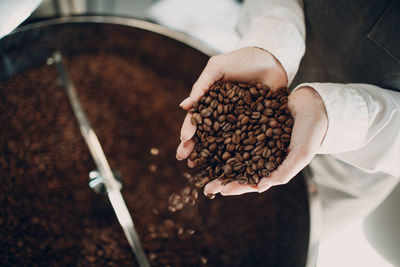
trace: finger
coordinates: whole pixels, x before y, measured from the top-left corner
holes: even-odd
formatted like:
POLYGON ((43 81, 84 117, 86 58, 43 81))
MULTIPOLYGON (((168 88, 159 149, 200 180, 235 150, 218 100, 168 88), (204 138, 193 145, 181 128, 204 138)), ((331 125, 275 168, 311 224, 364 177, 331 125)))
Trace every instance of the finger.
POLYGON ((240 184, 236 181, 234 181, 224 186, 222 190, 220 191, 221 195, 225 196, 232 195, 240 195, 245 193, 254 192, 258 192, 258 188, 250 185, 240 184))
POLYGON ((182 126, 180 136, 181 141, 185 142, 186 141, 192 138, 196 131, 196 126, 191 123, 191 117, 192 117, 190 113, 187 113, 182 126))
POLYGON ((222 69, 219 63, 219 57, 213 56, 208 62, 205 68, 193 86, 189 97, 182 101, 180 105, 183 109, 187 110, 191 108, 194 103, 199 101, 201 97, 205 94, 214 83, 219 80, 223 78, 222 69))
POLYGON ((220 179, 216 179, 206 184, 206 185, 204 189, 204 193, 205 195, 212 194, 216 194, 220 192, 223 188, 222 181, 220 179))
POLYGON ((188 158, 193 149, 195 145, 194 141, 190 139, 191 140, 189 140, 185 142, 181 142, 178 147, 177 150, 176 154, 176 158, 179 160, 184 160, 182 159, 188 158))

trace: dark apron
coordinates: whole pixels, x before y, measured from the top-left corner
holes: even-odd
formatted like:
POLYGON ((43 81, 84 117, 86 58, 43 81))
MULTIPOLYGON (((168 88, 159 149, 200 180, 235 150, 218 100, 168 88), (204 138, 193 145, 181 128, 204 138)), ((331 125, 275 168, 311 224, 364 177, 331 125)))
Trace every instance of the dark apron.
POLYGON ((372 84, 383 88, 400 91, 400 0, 373 0, 369 1, 355 0, 348 1, 344 0, 331 1, 315 0, 304 0, 304 8, 307 34, 306 39, 306 52, 292 86, 305 82, 361 83, 372 84))

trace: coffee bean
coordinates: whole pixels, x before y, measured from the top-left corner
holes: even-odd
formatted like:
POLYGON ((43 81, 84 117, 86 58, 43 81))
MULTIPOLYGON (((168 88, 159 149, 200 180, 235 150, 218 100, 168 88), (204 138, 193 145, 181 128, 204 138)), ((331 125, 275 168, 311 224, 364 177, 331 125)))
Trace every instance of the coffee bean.
POLYGON ((237 162, 233 165, 233 169, 236 173, 237 172, 242 169, 243 165, 241 164, 243 163, 237 162))
POLYGON ((273 129, 274 134, 278 136, 280 136, 282 133, 282 129, 278 128, 274 128, 276 129, 273 129))
POLYGON ((200 114, 203 118, 208 117, 211 115, 212 111, 209 109, 202 109, 204 110, 200 111, 200 114))
POLYGON ((236 121, 236 117, 233 115, 229 114, 229 116, 228 114, 226 118, 227 120, 227 121, 231 122, 235 122, 236 121))
POLYGON ((194 151, 190 154, 189 159, 192 161, 194 161, 196 158, 197 160, 198 154, 196 151, 194 151))
POLYGON ((254 87, 250 87, 250 93, 254 96, 258 96, 258 90, 254 87))
POLYGON ((231 143, 232 144, 228 144, 226 147, 226 150, 229 152, 233 152, 235 149, 235 145, 231 143))
POLYGON ((262 133, 262 134, 257 135, 256 139, 259 141, 265 141, 267 137, 266 134, 262 133))
POLYGON ((210 153, 207 149, 203 149, 200 154, 200 156, 204 158, 208 157, 210 153))
POLYGON ((284 128, 284 132, 290 134, 292 132, 292 128, 288 127, 284 127, 283 130, 284 128))
POLYGON ((281 137, 281 141, 285 143, 289 143, 290 141, 290 135, 288 134, 283 134, 281 137))
POLYGON ((239 175, 237 178, 238 183, 241 184, 246 184, 248 183, 248 179, 244 176, 243 175, 239 175))
POLYGON ((263 115, 261 115, 261 117, 259 121, 259 123, 264 124, 268 122, 269 120, 269 118, 267 116, 263 115))
POLYGON ((229 164, 225 164, 227 165, 224 165, 223 169, 225 174, 231 174, 233 169, 232 170, 232 166, 229 164))
POLYGON ((232 138, 232 142, 235 144, 239 144, 240 140, 241 140, 240 135, 235 134, 232 138))
POLYGON ((261 174, 262 177, 267 177, 271 174, 270 173, 267 169, 264 169, 262 170, 261 171, 262 176, 261 174))
POLYGON ((229 159, 231 156, 232 155, 228 152, 224 152, 222 156, 222 159, 225 160, 229 159))
POLYGON ((276 167, 274 163, 272 162, 269 162, 265 163, 265 168, 269 171, 273 171, 276 167))
POLYGON ((294 125, 294 120, 292 119, 288 119, 285 123, 286 126, 291 127, 294 125))
POLYGON ((214 143, 210 144, 210 146, 208 148, 208 149, 210 152, 214 152, 217 148, 217 144, 215 143, 214 143))
POLYGON ((204 124, 208 125, 209 126, 213 125, 212 124, 212 123, 211 119, 207 118, 204 119, 204 124))

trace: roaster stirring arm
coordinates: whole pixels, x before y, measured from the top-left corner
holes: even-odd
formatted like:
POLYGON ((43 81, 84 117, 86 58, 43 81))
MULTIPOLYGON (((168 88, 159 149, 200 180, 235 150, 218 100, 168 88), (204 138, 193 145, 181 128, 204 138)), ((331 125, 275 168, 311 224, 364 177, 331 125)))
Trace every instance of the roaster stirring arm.
POLYGON ((145 267, 150 266, 139 240, 133 221, 120 191, 122 186, 120 182, 117 181, 110 167, 97 137, 94 131, 91 127, 79 100, 75 87, 70 78, 67 70, 62 61, 61 53, 57 50, 50 59, 57 69, 59 74, 60 83, 64 88, 68 96, 69 101, 79 124, 81 132, 93 158, 97 167, 103 182, 109 199, 120 224, 122 227, 126 237, 141 267, 145 267))

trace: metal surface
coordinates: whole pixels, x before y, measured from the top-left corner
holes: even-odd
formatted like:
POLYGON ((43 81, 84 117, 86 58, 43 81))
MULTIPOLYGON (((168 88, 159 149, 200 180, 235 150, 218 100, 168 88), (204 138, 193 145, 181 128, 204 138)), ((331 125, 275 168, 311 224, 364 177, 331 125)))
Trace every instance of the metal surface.
POLYGON ((54 64, 58 70, 61 86, 63 86, 68 96, 69 101, 79 124, 81 132, 93 158, 101 176, 109 199, 120 224, 122 227, 126 237, 138 261, 140 266, 145 267, 150 266, 139 240, 138 236, 135 230, 133 221, 120 191, 121 185, 116 179, 110 167, 97 137, 90 124, 82 107, 75 88, 70 78, 67 70, 63 64, 61 54, 60 52, 55 52, 52 58, 49 59, 49 64, 54 64))

